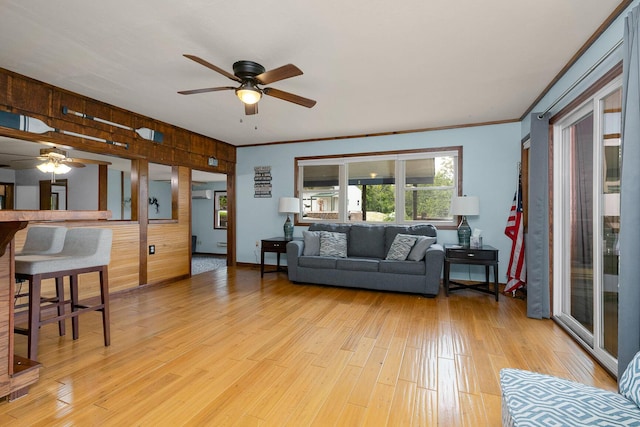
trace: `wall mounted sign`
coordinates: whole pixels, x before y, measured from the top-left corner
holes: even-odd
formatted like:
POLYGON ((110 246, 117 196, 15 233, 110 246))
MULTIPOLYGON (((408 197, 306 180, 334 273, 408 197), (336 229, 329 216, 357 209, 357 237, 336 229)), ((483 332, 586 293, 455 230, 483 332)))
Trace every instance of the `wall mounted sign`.
POLYGON ((272 188, 271 179, 271 166, 255 166, 254 169, 255 176, 254 177, 254 198, 271 198, 272 196, 271 192, 272 188))

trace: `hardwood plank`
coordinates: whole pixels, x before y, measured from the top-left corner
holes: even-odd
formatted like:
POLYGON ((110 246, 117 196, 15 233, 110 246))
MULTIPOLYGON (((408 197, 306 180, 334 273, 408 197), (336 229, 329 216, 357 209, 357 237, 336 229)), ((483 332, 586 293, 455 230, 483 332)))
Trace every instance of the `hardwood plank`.
MULTIPOLYGON (((336 425, 491 426, 500 424, 499 370, 506 367, 520 367, 614 390, 617 383, 552 321, 527 319, 524 301, 503 297, 497 305, 490 296, 462 293, 430 299, 416 296, 340 288, 292 284, 280 273, 262 281, 257 270, 246 267, 231 267, 180 281, 146 288, 111 298, 112 345, 103 347, 100 315, 80 316, 81 338, 59 337, 55 324, 41 328, 40 351, 41 377, 27 395, 13 402, 0 402, 0 425, 198 425, 315 426, 336 425)), ((24 337, 16 336, 16 351, 27 348, 24 337)))

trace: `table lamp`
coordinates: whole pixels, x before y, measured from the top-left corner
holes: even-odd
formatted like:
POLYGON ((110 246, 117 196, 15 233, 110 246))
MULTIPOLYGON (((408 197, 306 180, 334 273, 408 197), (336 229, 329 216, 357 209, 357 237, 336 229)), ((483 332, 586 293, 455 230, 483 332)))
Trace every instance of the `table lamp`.
POLYGON ((293 240, 293 231, 294 227, 289 215, 292 214, 299 213, 300 209, 299 199, 294 197, 280 197, 279 202, 279 213, 287 213, 287 218, 284 224, 284 234, 285 240, 293 240))
POLYGON ((469 247, 470 243, 471 229, 466 219, 466 216, 471 215, 479 215, 479 198, 476 196, 454 196, 451 200, 451 213, 455 216, 462 216, 462 219, 457 229, 459 244, 464 247, 469 247))

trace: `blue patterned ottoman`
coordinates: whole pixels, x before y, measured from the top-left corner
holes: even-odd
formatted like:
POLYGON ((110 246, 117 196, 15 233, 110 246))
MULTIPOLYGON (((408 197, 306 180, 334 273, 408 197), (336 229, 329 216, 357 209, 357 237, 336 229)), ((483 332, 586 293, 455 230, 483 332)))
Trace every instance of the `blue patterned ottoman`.
MULTIPOLYGON (((502 421, 504 427, 543 426, 566 427, 601 426, 640 426, 640 409, 633 400, 628 399, 621 394, 616 393, 555 377, 516 369, 501 369, 500 374, 500 381, 502 392, 502 421)), ((636 362, 640 368, 640 358, 636 355, 636 362)), ((638 376, 635 387, 640 383, 640 376, 638 376)), ((624 377, 621 378, 621 391, 624 377)), ((633 360, 628 369, 634 365, 633 360)))

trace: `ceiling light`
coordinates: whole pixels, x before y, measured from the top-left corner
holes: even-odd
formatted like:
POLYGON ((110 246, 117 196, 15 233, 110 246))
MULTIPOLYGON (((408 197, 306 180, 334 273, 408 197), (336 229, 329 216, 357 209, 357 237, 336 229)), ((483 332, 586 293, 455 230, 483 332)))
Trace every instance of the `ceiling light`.
POLYGON ((63 174, 67 173, 72 169, 68 166, 51 160, 49 160, 36 166, 41 171, 46 173, 63 174))
POLYGON ((257 103, 261 98, 262 94, 260 90, 251 82, 248 81, 243 83, 237 90, 236 88, 236 94, 241 101, 246 104, 251 105, 257 103))

